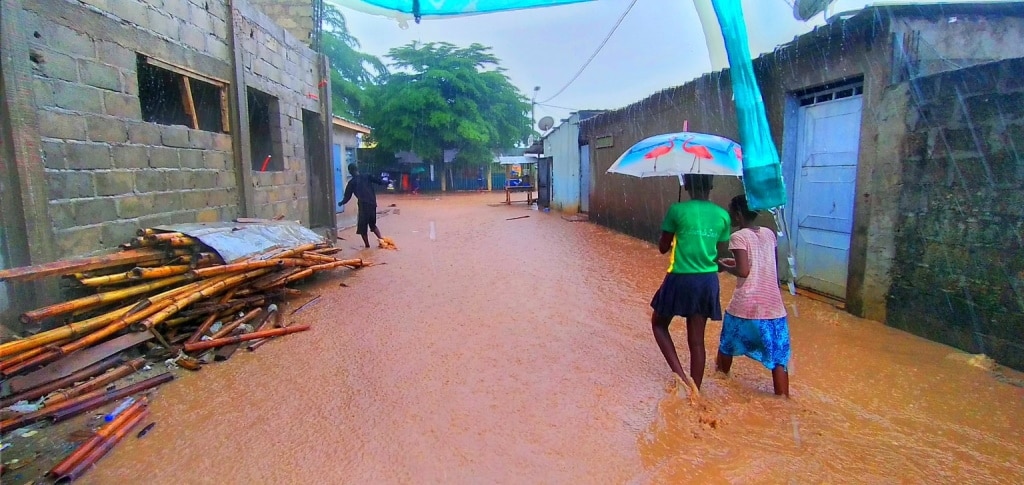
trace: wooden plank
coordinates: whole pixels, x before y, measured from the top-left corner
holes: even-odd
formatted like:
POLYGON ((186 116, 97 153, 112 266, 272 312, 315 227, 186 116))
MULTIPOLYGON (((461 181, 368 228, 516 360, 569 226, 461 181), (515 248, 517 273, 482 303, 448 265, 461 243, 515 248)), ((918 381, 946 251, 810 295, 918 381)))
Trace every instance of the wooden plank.
POLYGON ((230 105, 226 86, 219 89, 222 126, 222 132, 230 134, 231 125, 230 120, 230 105))
POLYGON ((39 265, 14 268, 0 271, 0 281, 11 280, 28 281, 37 280, 47 277, 88 271, 102 268, 132 264, 159 259, 167 256, 164 251, 156 249, 135 249, 107 255, 71 260, 57 261, 39 265))
POLYGON ((214 85, 218 87, 222 88, 229 84, 227 81, 199 73, 184 67, 149 57, 145 57, 145 62, 150 65, 201 81, 214 85))
POLYGON ((53 363, 27 375, 15 377, 9 380, 11 391, 18 392, 44 384, 66 376, 117 353, 154 338, 150 332, 133 332, 86 349, 72 353, 53 363))
POLYGON ((184 75, 179 78, 179 84, 181 89, 182 103, 186 113, 189 117, 192 124, 193 129, 199 129, 199 125, 193 95, 192 96, 191 83, 189 77, 184 75))
POLYGON ((240 343, 236 343, 222 347, 217 350, 214 355, 214 361, 219 362, 228 360, 238 349, 242 344, 240 343))

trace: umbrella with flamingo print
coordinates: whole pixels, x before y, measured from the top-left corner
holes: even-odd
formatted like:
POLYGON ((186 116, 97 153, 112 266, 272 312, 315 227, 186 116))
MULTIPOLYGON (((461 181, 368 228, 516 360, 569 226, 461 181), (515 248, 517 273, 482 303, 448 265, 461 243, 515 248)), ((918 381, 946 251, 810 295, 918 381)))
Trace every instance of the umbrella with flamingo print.
POLYGON ((619 157, 606 172, 640 177, 675 176, 687 174, 700 174, 738 176, 742 176, 742 150, 737 142, 721 136, 699 133, 680 132, 653 136, 638 142, 619 157))
POLYGON ((742 176, 742 149, 737 142, 721 136, 683 131, 653 136, 636 143, 618 158, 606 172, 638 177, 681 176, 687 174, 699 174, 733 176, 742 176))

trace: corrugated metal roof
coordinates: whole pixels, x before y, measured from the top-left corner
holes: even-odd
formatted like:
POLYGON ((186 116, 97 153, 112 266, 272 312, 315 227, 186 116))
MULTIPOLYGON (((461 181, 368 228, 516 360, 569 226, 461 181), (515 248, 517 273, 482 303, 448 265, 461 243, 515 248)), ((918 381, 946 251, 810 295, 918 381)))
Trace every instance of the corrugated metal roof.
POLYGON ((365 133, 369 133, 372 131, 372 127, 337 115, 333 115, 333 123, 340 126, 344 126, 345 124, 354 125, 350 127, 355 128, 357 127, 365 129, 365 133))

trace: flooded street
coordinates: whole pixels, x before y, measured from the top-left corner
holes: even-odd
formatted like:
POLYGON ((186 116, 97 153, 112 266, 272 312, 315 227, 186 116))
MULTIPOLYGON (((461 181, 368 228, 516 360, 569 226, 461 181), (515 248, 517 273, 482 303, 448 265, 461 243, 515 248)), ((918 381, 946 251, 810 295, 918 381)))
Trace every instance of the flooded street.
MULTIPOLYGON (((504 197, 496 195, 382 197, 381 209, 394 202, 401 212, 380 218, 381 231, 395 240, 401 251, 357 250, 354 229, 343 231, 342 255, 386 263, 350 275, 319 278, 297 302, 322 294, 321 301, 288 318, 314 328, 265 346, 162 387, 151 405, 156 428, 144 439, 127 439, 81 483, 207 483, 751 483, 810 482, 1011 483, 1024 478, 1024 391, 1021 373, 983 370, 954 349, 848 315, 822 302, 786 295, 793 343, 792 401, 772 396, 770 374, 750 359, 737 359, 731 378, 718 378, 709 367, 700 404, 680 398, 651 334, 649 301, 662 279, 667 260, 648 244, 591 224, 566 222, 559 215, 526 210, 525 206, 492 206, 504 197)), ((713 365, 721 322, 707 325, 708 365, 713 365)), ((685 366, 685 325, 671 327, 685 366)), ((732 294, 732 277, 723 276, 723 306, 732 294)))

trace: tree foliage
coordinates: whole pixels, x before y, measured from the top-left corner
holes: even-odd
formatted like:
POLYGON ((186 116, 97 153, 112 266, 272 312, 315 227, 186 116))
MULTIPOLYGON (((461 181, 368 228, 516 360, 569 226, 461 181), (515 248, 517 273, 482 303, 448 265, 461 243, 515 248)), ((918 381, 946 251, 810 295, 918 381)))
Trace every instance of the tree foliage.
POLYGON ((463 48, 447 43, 432 43, 420 44, 416 42, 390 50, 388 57, 394 72, 381 84, 371 89, 371 105, 364 118, 374 129, 373 138, 385 149, 395 152, 409 150, 428 160, 441 161, 445 149, 458 149, 460 160, 475 163, 490 162, 495 150, 513 146, 523 141, 531 132, 528 100, 510 81, 489 47, 478 44, 463 48))
POLYGON ((321 43, 323 54, 329 59, 331 70, 331 80, 333 109, 336 114, 345 115, 359 119, 368 100, 367 88, 381 82, 388 77, 388 69, 380 59, 372 55, 360 52, 360 43, 348 30, 346 20, 342 13, 332 5, 324 3, 323 29, 321 43))

